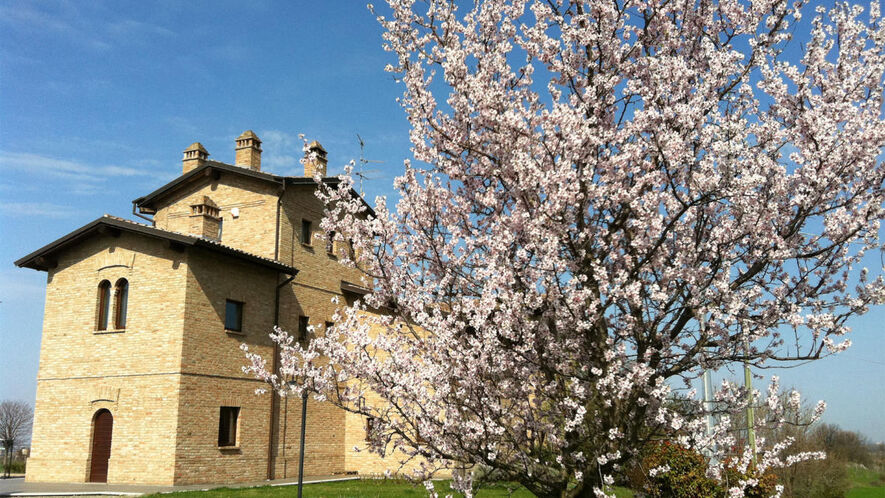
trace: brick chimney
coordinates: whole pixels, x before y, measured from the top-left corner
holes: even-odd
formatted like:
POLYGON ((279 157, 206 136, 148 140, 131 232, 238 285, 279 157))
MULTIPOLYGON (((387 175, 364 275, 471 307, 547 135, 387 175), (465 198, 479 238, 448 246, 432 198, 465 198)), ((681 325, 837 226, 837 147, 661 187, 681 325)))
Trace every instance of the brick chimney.
POLYGON ((261 141, 255 133, 251 130, 247 130, 240 135, 236 140, 236 157, 235 164, 238 166, 248 168, 259 172, 261 168, 261 141))
POLYGON ((307 177, 313 178, 318 171, 321 177, 325 177, 327 169, 327 155, 326 151, 318 141, 315 140, 308 145, 308 150, 305 157, 304 166, 304 176, 307 177), (316 156, 315 160, 310 157, 311 153, 315 153, 316 156))
POLYGON ((213 240, 220 240, 220 233, 221 223, 220 210, 216 203, 207 196, 203 196, 201 201, 196 204, 191 205, 191 211, 189 227, 189 234, 213 240))
POLYGON ((195 142, 183 151, 183 158, 182 163, 183 173, 187 173, 206 163, 209 154, 200 142, 195 142))

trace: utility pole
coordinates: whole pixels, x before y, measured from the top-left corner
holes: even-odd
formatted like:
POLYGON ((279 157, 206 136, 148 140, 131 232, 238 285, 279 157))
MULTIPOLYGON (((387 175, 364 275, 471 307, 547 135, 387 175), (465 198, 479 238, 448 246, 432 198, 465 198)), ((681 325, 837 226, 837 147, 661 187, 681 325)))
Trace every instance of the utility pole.
MULTIPOLYGON (((707 435, 711 434, 714 423, 712 413, 713 408, 712 391, 712 380, 710 371, 706 368, 704 368, 703 375, 703 393, 704 401, 703 405, 706 416, 707 435)), ((702 340, 706 337, 705 319, 703 315, 698 317, 698 318, 702 340)))
POLYGON ((754 409, 752 397, 752 376, 749 363, 750 347, 748 339, 745 339, 745 348, 746 352, 744 362, 745 386, 747 393, 747 405, 746 412, 748 436, 748 440, 752 454, 753 467, 757 467, 757 456, 754 423, 754 409))
POLYGON ((707 435, 711 434, 713 430, 714 421, 712 413, 713 408, 712 391, 713 391, 711 373, 709 370, 705 369, 703 375, 703 383, 704 409, 706 413, 706 417, 707 435))
MULTIPOLYGON (((713 396, 712 375, 708 368, 704 368, 702 379, 703 383, 703 406, 705 414, 706 424, 706 433, 708 436, 713 433, 714 419, 712 412, 714 407, 712 396, 713 396)), ((706 330, 705 317, 702 315, 697 317, 700 329, 701 340, 706 340, 706 330)), ((714 447, 706 449, 707 456, 712 460, 714 453, 714 447)))

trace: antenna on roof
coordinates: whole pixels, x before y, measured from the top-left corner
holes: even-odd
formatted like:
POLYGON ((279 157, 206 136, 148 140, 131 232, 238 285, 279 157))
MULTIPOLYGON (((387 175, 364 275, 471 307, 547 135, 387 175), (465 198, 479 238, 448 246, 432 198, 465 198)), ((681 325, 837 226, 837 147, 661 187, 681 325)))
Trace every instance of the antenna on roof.
POLYGON ((365 159, 364 154, 365 142, 358 133, 357 135, 360 147, 360 156, 358 168, 353 174, 359 178, 359 190, 360 196, 364 196, 363 181, 368 180, 377 179, 372 175, 381 171, 377 169, 364 170, 364 166, 369 163, 382 163, 385 161, 365 159))

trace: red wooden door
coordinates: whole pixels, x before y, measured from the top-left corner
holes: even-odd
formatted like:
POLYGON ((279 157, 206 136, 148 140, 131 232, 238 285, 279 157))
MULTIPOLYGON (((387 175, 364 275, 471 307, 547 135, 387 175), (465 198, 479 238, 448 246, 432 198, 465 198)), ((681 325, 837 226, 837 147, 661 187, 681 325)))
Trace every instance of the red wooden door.
POLYGON ((107 482, 108 462, 110 457, 111 449, 113 421, 113 417, 109 411, 102 409, 95 415, 93 423, 93 434, 91 464, 89 482, 107 482))

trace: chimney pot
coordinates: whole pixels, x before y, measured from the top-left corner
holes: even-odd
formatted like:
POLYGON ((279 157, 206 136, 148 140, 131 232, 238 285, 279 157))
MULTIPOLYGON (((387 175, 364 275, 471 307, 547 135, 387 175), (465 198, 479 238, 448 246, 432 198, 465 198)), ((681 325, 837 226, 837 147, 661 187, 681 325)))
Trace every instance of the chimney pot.
POLYGON ((304 176, 312 178, 318 173, 321 177, 325 177, 327 173, 327 155, 326 151, 318 141, 315 140, 308 145, 304 163, 304 176), (315 155, 314 158, 310 156, 315 155))
POLYGON ((190 234, 200 237, 215 240, 219 240, 221 223, 220 209, 215 202, 207 196, 203 196, 201 200, 195 204, 191 205, 190 226, 190 234))
POLYGON ((206 149, 199 142, 195 142, 183 151, 183 156, 182 165, 183 173, 187 173, 205 164, 209 155, 206 149))
POLYGON ((251 130, 247 130, 235 139, 236 147, 236 159, 235 164, 238 166, 248 168, 259 172, 261 168, 261 141, 255 133, 251 130))

